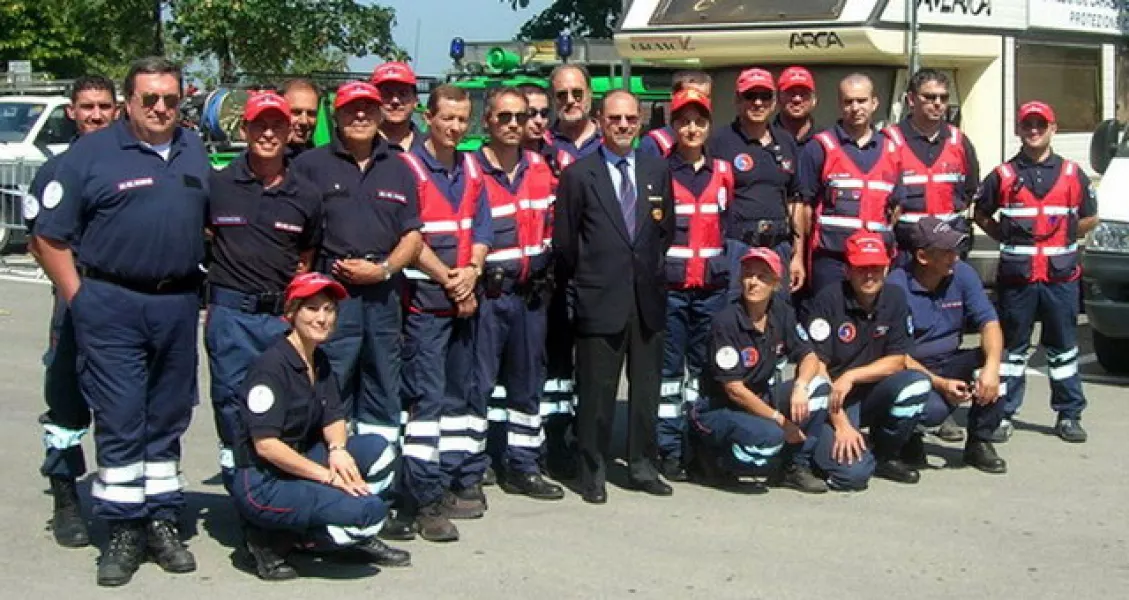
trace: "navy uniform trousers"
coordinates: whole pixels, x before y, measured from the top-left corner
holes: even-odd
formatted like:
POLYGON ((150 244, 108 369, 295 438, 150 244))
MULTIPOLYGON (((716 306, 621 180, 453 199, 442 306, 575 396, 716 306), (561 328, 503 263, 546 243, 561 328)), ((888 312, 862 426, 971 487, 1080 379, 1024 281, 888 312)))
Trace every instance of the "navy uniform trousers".
MULTIPOLYGON (((329 485, 281 474, 276 470, 256 466, 236 468, 231 492, 238 511, 245 519, 263 529, 293 532, 309 541, 329 546, 346 546, 365 541, 378 533, 388 515, 388 502, 385 496, 393 481, 396 455, 395 448, 379 435, 354 435, 347 440, 346 448, 354 460, 372 495, 356 497, 329 485)), ((324 443, 319 443, 304 454, 307 458, 324 466, 328 465, 328 452, 324 443)))
POLYGON ((195 291, 164 294, 143 294, 98 279, 85 278, 70 306, 79 349, 78 370, 81 390, 94 415, 98 472, 92 488, 94 514, 107 520, 142 519, 175 520, 184 504, 183 479, 180 474, 181 438, 188 427, 197 398, 197 338, 199 297, 195 291))
MULTIPOLYGON (((924 366, 937 376, 972 383, 984 362, 984 354, 982 349, 960 349, 951 355, 933 357, 923 362, 924 366)), ((1001 381, 1000 396, 997 401, 987 405, 970 404, 968 416, 968 431, 971 439, 981 441, 990 441, 993 432, 998 426, 1003 417, 1004 401, 1006 394, 1006 382, 1001 381)), ((941 394, 934 389, 929 394, 919 423, 925 427, 938 427, 958 407, 947 402, 941 394)))
POLYGON ((74 480, 86 474, 85 458, 81 443, 91 424, 91 413, 79 389, 77 368, 78 350, 71 313, 66 302, 59 297, 56 289, 54 293, 54 304, 49 329, 49 345, 42 359, 45 367, 44 393, 48 411, 39 418, 44 431, 45 458, 40 470, 43 476, 74 480))

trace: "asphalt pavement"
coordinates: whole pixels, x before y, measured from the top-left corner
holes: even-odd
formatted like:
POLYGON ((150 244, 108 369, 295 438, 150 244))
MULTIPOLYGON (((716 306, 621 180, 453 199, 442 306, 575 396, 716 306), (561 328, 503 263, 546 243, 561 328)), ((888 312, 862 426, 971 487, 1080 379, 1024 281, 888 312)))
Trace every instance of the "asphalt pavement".
MULTIPOLYGON (((1129 462, 1126 457, 1129 404, 1125 380, 1103 375, 1092 357, 1087 327, 1080 325, 1090 443, 1070 446, 1053 437, 1045 363, 1040 353, 1033 358, 1027 398, 1014 439, 998 448, 1009 463, 1009 474, 994 477, 961 466, 959 445, 927 439, 932 464, 916 487, 875 480, 867 492, 808 496, 786 490, 726 492, 678 483, 673 498, 652 498, 611 485, 608 505, 590 507, 572 492, 562 502, 539 502, 488 488, 489 510, 484 520, 459 522, 462 540, 445 546, 418 541, 401 544, 414 554, 412 568, 386 569, 309 557, 297 561, 303 579, 271 585, 235 568, 230 560, 236 536, 233 511, 218 480, 211 411, 205 396, 186 438, 182 465, 189 484, 186 529, 200 568, 193 574, 174 576, 146 563, 127 587, 108 591, 93 584, 98 548, 69 550, 56 547, 46 526, 51 501, 38 470, 43 451, 36 419, 43 410, 41 358, 51 304, 49 286, 18 270, 0 273, 0 385, 4 391, 0 436, 6 440, 0 507, 0 592, 3 598, 142 597, 166 600, 251 597, 284 594, 288 597, 508 598, 706 598, 713 599, 862 598, 1117 598, 1129 587, 1129 462)), ((105 527, 94 525, 95 543, 105 542, 105 527)), ((201 367, 200 390, 206 390, 206 368, 201 367)), ((93 449, 87 436, 88 465, 93 465, 93 449)), ((613 473, 613 484, 624 479, 622 471, 613 473)))

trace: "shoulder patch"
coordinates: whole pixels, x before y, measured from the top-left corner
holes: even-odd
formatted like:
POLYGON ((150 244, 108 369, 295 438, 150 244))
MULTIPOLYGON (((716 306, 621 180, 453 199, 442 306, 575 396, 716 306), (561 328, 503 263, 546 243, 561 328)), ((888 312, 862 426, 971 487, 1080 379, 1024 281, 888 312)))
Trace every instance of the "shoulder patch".
POLYGON ((58 180, 53 180, 46 185, 43 191, 42 198, 43 207, 47 209, 53 209, 57 207, 63 198, 64 192, 63 186, 58 180))
POLYGON ((719 349, 715 355, 715 362, 718 367, 724 370, 729 370, 736 367, 741 357, 735 347, 727 346, 719 349))
POLYGON ((830 335, 830 324, 824 318, 817 318, 811 322, 808 329, 812 339, 818 342, 822 342, 828 339, 830 335))
POLYGON ((913 335, 915 330, 912 315, 908 315, 906 321, 906 327, 907 333, 911 336, 913 335))
POLYGON ((807 332, 804 328, 802 324, 797 323, 795 328, 797 335, 802 341, 806 342, 811 341, 807 332))
POLYGON ((40 209, 40 204, 37 198, 33 195, 29 193, 24 193, 22 200, 22 210, 25 221, 33 220, 38 216, 40 209))
POLYGON ((255 386, 249 391, 247 400, 250 411, 255 414, 262 414, 266 412, 273 406, 275 399, 273 391, 266 385, 261 384, 255 386))

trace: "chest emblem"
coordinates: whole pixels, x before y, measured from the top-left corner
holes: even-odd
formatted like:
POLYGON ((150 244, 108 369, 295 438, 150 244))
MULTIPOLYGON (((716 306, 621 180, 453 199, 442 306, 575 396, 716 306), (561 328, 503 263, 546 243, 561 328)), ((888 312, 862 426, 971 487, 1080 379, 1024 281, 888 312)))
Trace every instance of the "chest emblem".
POLYGON ((846 343, 850 343, 856 339, 857 334, 857 330, 854 324, 850 322, 844 322, 838 327, 837 335, 841 342, 846 343))
POLYGON ((734 158, 733 163, 735 169, 741 172, 747 172, 753 169, 755 164, 753 158, 747 153, 741 153, 734 158))
POLYGON ((745 368, 750 368, 756 365, 759 361, 759 351, 754 347, 745 347, 741 352, 741 359, 745 368))
POLYGON ((873 335, 874 338, 879 338, 883 337, 887 334, 889 330, 889 326, 885 325, 880 325, 875 328, 873 335))

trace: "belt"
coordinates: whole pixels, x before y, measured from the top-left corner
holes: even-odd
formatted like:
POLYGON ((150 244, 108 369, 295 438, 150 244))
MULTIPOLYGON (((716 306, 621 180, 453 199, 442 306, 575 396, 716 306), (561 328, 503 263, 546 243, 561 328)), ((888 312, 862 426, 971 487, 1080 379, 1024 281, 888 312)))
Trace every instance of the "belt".
POLYGON ((95 268, 83 266, 79 268, 80 276, 101 281, 122 287, 139 293, 157 295, 189 293, 196 293, 204 277, 202 272, 183 277, 171 277, 158 280, 139 280, 124 277, 95 268))
POLYGON ((208 303, 214 304, 252 314, 266 314, 278 316, 284 312, 285 296, 284 292, 276 292, 251 294, 221 287, 211 286, 208 295, 208 303))

